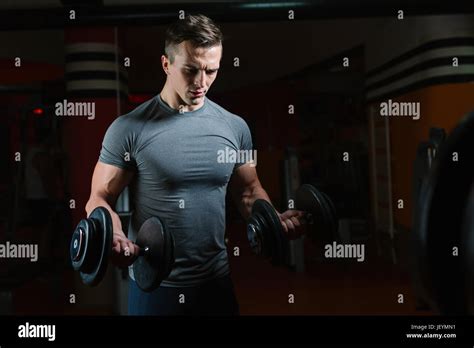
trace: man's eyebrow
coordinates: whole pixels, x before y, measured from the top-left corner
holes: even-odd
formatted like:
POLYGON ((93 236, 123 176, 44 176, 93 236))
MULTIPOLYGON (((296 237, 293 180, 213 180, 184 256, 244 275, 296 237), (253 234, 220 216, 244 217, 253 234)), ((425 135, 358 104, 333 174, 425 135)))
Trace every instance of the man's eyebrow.
MULTIPOLYGON (((189 64, 184 64, 184 67, 190 67, 196 69, 201 69, 200 67, 195 65, 189 64)), ((205 70, 217 70, 220 68, 211 68, 209 67, 205 70)))

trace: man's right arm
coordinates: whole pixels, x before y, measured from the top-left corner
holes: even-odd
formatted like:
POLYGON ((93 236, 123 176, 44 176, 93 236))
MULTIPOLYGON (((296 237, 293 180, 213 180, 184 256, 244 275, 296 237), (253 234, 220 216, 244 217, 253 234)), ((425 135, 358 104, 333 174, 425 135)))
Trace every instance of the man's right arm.
POLYGON ((107 209, 111 213, 114 234, 113 239, 113 247, 112 260, 118 267, 126 267, 132 263, 138 253, 138 247, 127 238, 123 230, 119 215, 114 210, 115 205, 119 196, 124 189, 132 180, 134 173, 128 170, 122 169, 118 167, 100 162, 96 163, 92 179, 90 196, 85 208, 88 217, 95 208, 101 206, 107 209))

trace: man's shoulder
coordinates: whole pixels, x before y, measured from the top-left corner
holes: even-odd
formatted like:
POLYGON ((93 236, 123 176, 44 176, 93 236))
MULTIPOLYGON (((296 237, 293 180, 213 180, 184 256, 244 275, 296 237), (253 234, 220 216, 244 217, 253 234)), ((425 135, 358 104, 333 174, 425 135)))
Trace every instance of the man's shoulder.
POLYGON ((239 123, 245 123, 245 120, 241 116, 230 111, 213 101, 208 98, 207 98, 210 108, 217 114, 232 121, 239 123))
POLYGON ((136 127, 141 125, 152 116, 153 116, 156 105, 155 97, 154 97, 140 104, 126 113, 120 115, 113 121, 113 125, 117 127, 121 126, 127 128, 132 127, 136 127))
POLYGON ((146 101, 145 101, 129 111, 129 112, 120 116, 120 117, 129 118, 145 118, 154 112, 155 108, 159 106, 156 100, 156 96, 153 96, 153 97, 146 101))

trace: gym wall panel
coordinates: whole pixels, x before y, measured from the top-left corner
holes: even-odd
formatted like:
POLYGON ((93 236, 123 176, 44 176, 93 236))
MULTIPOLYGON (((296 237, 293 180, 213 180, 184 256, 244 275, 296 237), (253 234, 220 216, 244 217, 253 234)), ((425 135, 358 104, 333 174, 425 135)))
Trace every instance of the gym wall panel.
POLYGON ((397 164, 392 166, 393 204, 400 198, 406 203, 404 209, 394 209, 394 218, 395 222, 410 229, 412 222, 413 203, 411 199, 412 191, 412 182, 413 164, 415 159, 418 143, 428 138, 429 130, 432 127, 444 128, 448 134, 465 114, 474 110, 474 84, 470 83, 463 84, 449 84, 430 87, 396 98, 397 101, 419 101, 421 106, 421 118, 417 121, 401 118, 394 118, 390 120, 391 126, 392 162, 397 164))
MULTIPOLYGON (((9 58, 0 59, 0 85, 20 85, 22 84, 31 85, 38 82, 63 78, 64 68, 60 65, 48 63, 37 62, 21 59, 21 68, 15 67, 15 57, 13 56, 9 58)), ((3 86, 6 88, 9 86, 3 86)))
MULTIPOLYGON (((417 121, 411 117, 389 116, 388 124, 390 141, 391 181, 393 210, 393 223, 410 229, 412 224, 412 183, 413 163, 419 141, 427 140, 430 127, 442 127, 449 133, 463 116, 474 109, 474 36, 474 16, 431 16, 389 21, 366 43, 366 62, 368 69, 366 84, 366 94, 368 110, 375 108, 374 118, 380 120, 381 103, 390 99, 394 102, 413 102, 420 103, 420 117, 417 121), (396 205, 399 198, 404 200, 404 209, 398 209, 396 205), (459 66, 453 66, 453 57, 457 57, 459 66)), ((375 135, 378 141, 382 140, 383 134, 376 129, 375 135)), ((372 185, 377 185, 376 181, 372 180, 372 185)), ((377 160, 372 153, 372 160, 377 160)))
POLYGON ((365 43, 366 60, 365 64, 369 72, 375 69, 379 69, 385 64, 419 46, 434 40, 447 39, 458 37, 465 37, 469 38, 474 36, 474 14, 452 15, 420 16, 411 17, 406 15, 403 20, 398 20, 394 15, 392 19, 387 17, 377 23, 376 30, 371 31, 370 35, 366 36, 365 43))
MULTIPOLYGON (((34 30, 0 31, 0 59, 7 59, 15 57, 20 57, 26 61, 31 61, 56 65, 62 65, 64 61, 64 31, 61 29, 38 29, 34 30)), ((35 2, 40 4, 40 1, 35 2)))

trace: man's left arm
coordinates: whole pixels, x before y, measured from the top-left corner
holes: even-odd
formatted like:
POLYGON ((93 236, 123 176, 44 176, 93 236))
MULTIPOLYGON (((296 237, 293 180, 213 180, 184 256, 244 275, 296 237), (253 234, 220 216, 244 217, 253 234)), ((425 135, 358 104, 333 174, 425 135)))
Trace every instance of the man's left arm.
MULTIPOLYGON (((247 163, 247 164, 242 165, 234 171, 229 184, 229 189, 233 199, 245 221, 248 221, 251 215, 253 203, 258 199, 262 199, 267 201, 273 205, 268 195, 261 184, 257 174, 256 167, 247 163)), ((304 212, 293 210, 288 210, 280 214, 277 209, 275 209, 281 221, 283 228, 289 239, 296 239, 304 233, 303 227, 300 219, 304 216, 304 212)))

